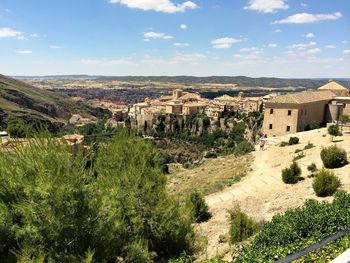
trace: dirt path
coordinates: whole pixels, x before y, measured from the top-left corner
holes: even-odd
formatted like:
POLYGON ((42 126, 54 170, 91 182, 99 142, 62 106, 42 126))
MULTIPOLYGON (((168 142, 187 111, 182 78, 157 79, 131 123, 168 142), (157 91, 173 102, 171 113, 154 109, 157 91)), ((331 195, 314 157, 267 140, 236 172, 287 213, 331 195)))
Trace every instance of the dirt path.
MULTIPOLYGON (((229 227, 228 215, 227 210, 232 209, 237 202, 243 211, 258 221, 265 221, 269 220, 277 213, 285 212, 289 208, 293 208, 301 206, 308 199, 329 200, 332 198, 325 198, 321 199, 316 197, 312 188, 312 178, 307 178, 308 173, 306 167, 314 161, 318 167, 322 167, 322 163, 320 157, 320 152, 323 146, 327 146, 332 145, 328 136, 322 136, 327 133, 325 129, 296 134, 300 139, 300 144, 294 146, 280 147, 273 145, 273 143, 268 145, 265 151, 257 151, 252 154, 254 159, 251 172, 240 182, 220 192, 207 196, 206 201, 212 214, 212 218, 207 222, 198 225, 198 232, 208 239, 207 249, 202 257, 210 257, 226 255, 229 250, 229 244, 219 242, 219 236, 227 234, 229 227), (295 185, 287 185, 282 182, 281 177, 281 170, 290 164, 295 154, 295 149, 303 149, 308 142, 314 143, 315 147, 305 151, 306 156, 298 161, 302 169, 302 176, 306 179, 295 185)), ((350 192, 350 164, 342 168, 334 170, 337 175, 341 178, 342 184, 342 189, 350 192)), ((343 140, 336 144, 347 150, 350 157, 350 134, 344 134, 344 136, 337 138, 343 140)), ((274 141, 289 139, 281 137, 274 141)))

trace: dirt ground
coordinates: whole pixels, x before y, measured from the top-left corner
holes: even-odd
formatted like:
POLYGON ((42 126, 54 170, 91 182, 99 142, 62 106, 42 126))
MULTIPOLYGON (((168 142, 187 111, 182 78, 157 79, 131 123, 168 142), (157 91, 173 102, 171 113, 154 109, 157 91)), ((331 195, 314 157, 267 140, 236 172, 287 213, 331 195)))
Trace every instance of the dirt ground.
MULTIPOLYGON (((307 166, 314 162, 318 168, 322 168, 322 162, 320 158, 320 152, 323 147, 333 145, 325 128, 293 135, 299 137, 300 141, 298 145, 282 147, 277 146, 277 142, 288 141, 289 137, 271 138, 264 151, 256 150, 252 155, 253 160, 250 173, 239 182, 217 193, 206 196, 206 201, 209 207, 212 217, 209 221, 197 225, 197 232, 201 235, 206 237, 208 242, 206 249, 199 258, 211 258, 217 256, 224 256, 229 260, 229 246, 227 242, 219 243, 219 236, 227 234, 229 229, 229 223, 227 210, 233 208, 235 204, 239 204, 242 210, 257 221, 269 221, 275 214, 284 212, 288 209, 298 207, 304 204, 305 200, 310 199, 325 200, 330 201, 332 197, 324 198, 317 198, 312 188, 312 178, 308 178, 307 166), (295 154, 295 149, 303 149, 308 142, 314 143, 315 147, 304 151, 307 156, 297 161, 302 169, 302 175, 305 179, 294 185, 287 185, 282 182, 281 175, 282 169, 290 165, 295 154)), ((341 179, 342 184, 341 189, 350 192, 350 165, 338 169, 334 169, 335 174, 341 179)), ((343 131, 343 136, 334 139, 338 141, 336 144, 345 149, 350 157, 350 132, 343 131)), ((217 173, 222 172, 218 169, 217 173)))

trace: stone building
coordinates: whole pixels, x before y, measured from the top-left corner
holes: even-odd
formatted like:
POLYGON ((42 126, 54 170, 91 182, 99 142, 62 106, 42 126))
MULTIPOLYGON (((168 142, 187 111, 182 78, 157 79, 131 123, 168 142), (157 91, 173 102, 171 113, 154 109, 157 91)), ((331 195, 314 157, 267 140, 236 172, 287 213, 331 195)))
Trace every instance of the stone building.
POLYGON ((321 125, 325 125, 328 122, 337 121, 342 114, 343 106, 345 105, 337 103, 334 99, 336 96, 331 90, 320 90, 318 91, 312 91, 278 96, 265 103, 265 117, 263 127, 263 132, 269 137, 279 136, 305 131, 310 123, 315 122, 321 125))

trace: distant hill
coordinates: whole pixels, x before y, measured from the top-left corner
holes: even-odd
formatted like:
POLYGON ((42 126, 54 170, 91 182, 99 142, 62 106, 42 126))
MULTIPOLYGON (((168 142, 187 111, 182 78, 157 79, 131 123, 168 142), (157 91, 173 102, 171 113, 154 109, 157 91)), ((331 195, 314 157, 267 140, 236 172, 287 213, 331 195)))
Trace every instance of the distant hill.
MULTIPOLYGON (((98 80, 117 80, 121 81, 160 82, 165 82, 185 84, 206 83, 234 84, 236 84, 241 87, 269 87, 273 88, 290 87, 302 87, 314 89, 319 87, 329 82, 330 79, 292 79, 270 78, 265 77, 259 78, 252 78, 244 76, 213 76, 205 77, 183 76, 134 76, 112 77, 105 76, 103 77, 97 77, 98 80)), ((349 79, 331 79, 338 82, 346 87, 350 88, 350 84, 349 79)))
POLYGON ((8 120, 18 118, 22 119, 28 123, 35 124, 43 124, 54 130, 59 127, 64 125, 71 116, 73 114, 77 113, 88 118, 97 114, 96 110, 84 104, 73 101, 67 96, 62 95, 53 91, 40 89, 14 79, 0 75, 0 127, 5 126, 8 120))

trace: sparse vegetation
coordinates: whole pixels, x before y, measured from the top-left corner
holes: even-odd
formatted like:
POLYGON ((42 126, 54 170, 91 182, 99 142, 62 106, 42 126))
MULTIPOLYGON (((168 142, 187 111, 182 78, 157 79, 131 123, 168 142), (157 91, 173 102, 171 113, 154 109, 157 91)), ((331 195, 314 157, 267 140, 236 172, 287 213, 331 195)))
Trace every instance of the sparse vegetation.
POLYGON ((336 146, 329 146, 331 147, 323 148, 320 155, 322 160, 325 167, 330 169, 343 167, 344 166, 348 163, 347 158, 347 154, 345 150, 336 146))
POLYGON ((296 156, 293 158, 293 162, 294 162, 303 158, 306 156, 304 152, 305 151, 302 151, 298 152, 296 156))
POLYGON ((308 143, 309 144, 305 145, 304 150, 306 150, 314 148, 316 146, 312 143, 308 142, 308 143))
POLYGON ((312 185, 315 192, 317 196, 321 197, 330 196, 334 194, 339 186, 340 186, 340 181, 338 177, 332 172, 325 169, 322 169, 315 175, 314 180, 312 185))
POLYGON ((300 179, 301 172, 301 168, 299 166, 296 162, 294 162, 289 166, 291 167, 283 169, 282 174, 282 179, 284 183, 289 184, 293 184, 297 183, 300 179))
POLYGON ((236 147, 234 151, 235 155, 238 156, 246 154, 251 152, 254 151, 254 146, 249 142, 245 140, 243 140, 243 141, 239 143, 236 147))

